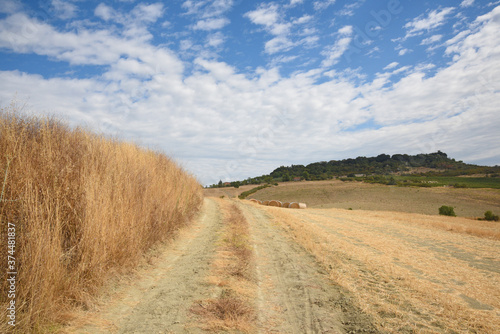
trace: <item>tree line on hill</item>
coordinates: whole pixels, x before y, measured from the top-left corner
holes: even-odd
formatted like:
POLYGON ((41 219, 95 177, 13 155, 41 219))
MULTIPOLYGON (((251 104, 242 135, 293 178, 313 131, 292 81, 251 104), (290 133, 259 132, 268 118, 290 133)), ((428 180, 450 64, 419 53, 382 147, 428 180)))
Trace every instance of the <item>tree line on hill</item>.
POLYGON ((241 185, 252 184, 271 183, 279 181, 284 182, 298 180, 325 180, 337 177, 354 177, 362 175, 384 175, 408 172, 411 168, 422 167, 433 169, 424 173, 427 176, 453 176, 479 174, 490 174, 497 177, 500 172, 500 166, 496 166, 492 167, 469 164, 448 157, 446 153, 438 151, 434 153, 413 155, 403 154, 395 154, 391 156, 387 154, 381 154, 375 157, 366 157, 362 156, 355 158, 317 162, 306 165, 293 165, 288 167, 282 166, 277 168, 268 175, 263 175, 259 177, 249 178, 245 180, 214 184, 210 187, 238 187, 241 185))

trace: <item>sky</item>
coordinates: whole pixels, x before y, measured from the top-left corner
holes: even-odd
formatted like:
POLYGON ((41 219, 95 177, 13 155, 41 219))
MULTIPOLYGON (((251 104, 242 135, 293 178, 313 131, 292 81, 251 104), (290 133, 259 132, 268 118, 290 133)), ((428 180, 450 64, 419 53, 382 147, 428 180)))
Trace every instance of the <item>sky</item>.
POLYGON ((314 0, 251 1, 247 0, 94 1, 66 0, 30 1, 0 0, 0 108, 17 102, 27 113, 56 115, 74 126, 81 126, 166 153, 205 185, 268 174, 277 167, 382 154, 414 154, 441 151, 458 160, 481 165, 500 165, 500 1, 460 0, 453 1, 395 0, 368 1, 314 0))

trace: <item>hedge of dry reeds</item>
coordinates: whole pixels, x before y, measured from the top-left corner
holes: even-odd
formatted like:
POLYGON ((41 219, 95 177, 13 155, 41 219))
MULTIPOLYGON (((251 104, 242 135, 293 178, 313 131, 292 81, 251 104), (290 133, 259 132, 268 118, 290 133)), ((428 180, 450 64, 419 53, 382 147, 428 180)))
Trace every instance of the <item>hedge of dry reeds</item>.
POLYGON ((0 252, 1 256, 0 293, 0 332, 42 332, 46 325, 64 321, 67 313, 75 305, 84 307, 92 303, 106 279, 130 269, 135 266, 147 250, 157 243, 166 240, 200 208, 202 197, 201 187, 195 179, 186 173, 164 154, 91 133, 81 128, 73 129, 55 119, 22 115, 13 106, 0 110, 0 252), (9 224, 15 227, 14 263, 15 267, 15 299, 10 295, 12 281, 8 281, 8 256, 9 224), (15 328, 8 324, 7 305, 15 300, 15 328))

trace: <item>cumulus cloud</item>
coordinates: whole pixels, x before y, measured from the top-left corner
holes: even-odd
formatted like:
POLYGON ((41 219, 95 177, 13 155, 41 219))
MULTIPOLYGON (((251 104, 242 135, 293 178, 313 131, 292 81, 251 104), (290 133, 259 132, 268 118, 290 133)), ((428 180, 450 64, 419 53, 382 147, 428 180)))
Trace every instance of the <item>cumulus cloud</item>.
POLYGON ((11 14, 15 13, 21 10, 22 8, 22 6, 19 1, 11 0, 2 0, 0 3, 0 13, 11 14))
POLYGON ((338 62, 341 57, 348 49, 353 37, 353 26, 345 26, 338 30, 338 37, 335 44, 325 49, 322 53, 325 57, 322 63, 322 67, 330 67, 338 62))
POLYGON ((430 11, 427 15, 422 15, 409 22, 404 26, 407 31, 405 38, 407 38, 418 35, 422 34, 424 30, 429 31, 441 26, 446 22, 447 16, 453 12, 456 9, 452 7, 446 7, 448 8, 439 9, 430 11))
POLYGON ((313 4, 315 10, 324 10, 331 6, 331 5, 335 4, 336 0, 322 0, 320 1, 314 1, 313 4))
POLYGON ((61 0, 51 0, 51 4, 55 11, 57 16, 62 19, 66 20, 75 17, 78 10, 78 7, 74 4, 70 2, 61 0))
POLYGON ((229 20, 226 18, 214 18, 210 19, 207 19, 198 21, 194 27, 195 30, 208 30, 206 31, 213 30, 217 30, 222 28, 226 25, 229 24, 229 20))
POLYGON ((463 0, 460 5, 460 7, 469 7, 473 5, 475 0, 463 0))
POLYGON ((393 62, 389 64, 385 67, 384 66, 384 70, 388 70, 396 67, 400 64, 397 62, 393 62))
POLYGON ((422 39, 421 45, 427 45, 432 44, 439 41, 443 38, 443 35, 434 35, 430 37, 423 40, 422 39))
MULTIPOLYGON (((151 147, 160 147, 197 175, 204 184, 240 179, 265 173, 282 164, 305 163, 348 155, 368 155, 372 152, 397 153, 433 152, 440 149, 460 159, 475 159, 500 158, 497 147, 491 143, 498 142, 500 87, 497 79, 500 75, 499 55, 500 7, 476 20, 468 32, 443 42, 451 61, 429 77, 427 71, 435 65, 401 66, 396 62, 389 63, 375 79, 355 80, 361 75, 354 70, 343 71, 320 67, 282 77, 279 68, 272 66, 244 73, 226 62, 200 56, 194 61, 192 71, 187 73, 183 62, 165 46, 155 46, 143 39, 132 39, 111 30, 89 30, 62 31, 18 12, 0 20, 0 47, 19 53, 34 53, 72 64, 101 66, 103 72, 86 79, 48 78, 19 71, 0 71, 0 101, 7 103, 16 91, 39 111, 48 111, 62 116, 74 124, 87 124, 98 130, 134 140, 151 147), (363 130, 357 129, 368 123, 377 125, 363 130), (479 156, 477 147, 484 148, 479 156)), ((334 66, 351 41, 353 29, 350 25, 339 28, 332 45, 324 50, 324 65, 334 66)), ((270 31, 274 24, 285 22, 261 15, 262 25, 270 31), (264 22, 270 22, 269 29, 264 22)), ((211 30, 211 43, 217 47, 225 36, 211 30)), ((100 17, 106 17, 105 7, 101 7, 100 17)), ((111 11, 108 20, 115 20, 111 11)))
MULTIPOLYGON (((272 54, 287 51, 300 44, 306 44, 313 45, 318 38, 315 36, 310 36, 300 39, 300 34, 296 35, 292 37, 292 31, 295 27, 304 25, 312 21, 312 16, 308 15, 304 15, 298 18, 287 20, 284 14, 284 9, 274 3, 260 4, 257 9, 246 13, 244 16, 246 17, 254 24, 262 26, 269 34, 274 35, 271 39, 265 42, 265 53, 272 54)), ((316 30, 306 28, 302 31, 302 35, 309 35, 316 30)))

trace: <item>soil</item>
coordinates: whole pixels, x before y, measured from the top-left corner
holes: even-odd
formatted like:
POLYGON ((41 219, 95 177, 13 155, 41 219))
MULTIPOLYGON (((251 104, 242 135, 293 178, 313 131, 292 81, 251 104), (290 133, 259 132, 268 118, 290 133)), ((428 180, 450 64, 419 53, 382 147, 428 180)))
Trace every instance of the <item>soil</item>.
POLYGON ((101 306, 99 311, 87 315, 86 323, 82 326, 68 328, 67 333, 204 333, 196 327, 196 321, 189 310, 194 301, 210 297, 206 279, 215 249, 215 245, 222 222, 216 201, 206 199, 201 214, 189 231, 183 231, 174 243, 164 250, 164 256, 157 260, 154 266, 147 268, 129 285, 118 288, 111 298, 101 306))
POLYGON ((257 266, 258 296, 258 314, 260 333, 377 333, 368 316, 352 305, 348 291, 333 283, 327 278, 327 274, 316 262, 314 257, 288 237, 280 227, 272 223, 272 218, 259 208, 242 202, 240 205, 248 221, 252 222, 251 229, 257 266))
MULTIPOLYGON (((202 320, 190 310, 197 301, 212 298, 208 278, 222 228, 222 217, 219 204, 220 199, 206 198, 202 211, 190 228, 180 233, 176 240, 166 247, 153 265, 144 266, 128 283, 114 287, 96 311, 83 312, 72 324, 63 330, 67 333, 206 333, 198 323, 202 320)), ((239 201, 239 205, 250 225, 251 240, 255 256, 257 296, 254 305, 257 314, 256 327, 259 333, 377 333, 369 317, 354 306, 348 292, 328 279, 327 274, 309 253, 296 243, 279 227, 274 224, 266 212, 254 206, 239 201)))

